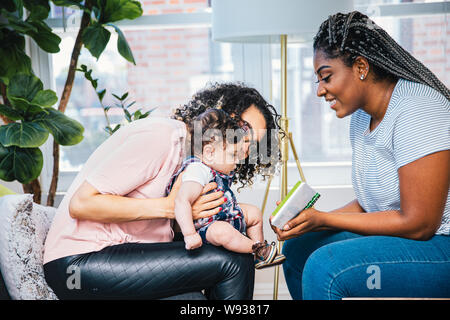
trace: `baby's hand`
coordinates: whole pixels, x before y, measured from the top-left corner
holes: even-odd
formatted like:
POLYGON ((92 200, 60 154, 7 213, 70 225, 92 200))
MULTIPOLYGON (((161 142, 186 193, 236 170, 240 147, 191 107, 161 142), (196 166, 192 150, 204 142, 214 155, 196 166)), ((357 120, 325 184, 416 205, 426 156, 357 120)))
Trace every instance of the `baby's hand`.
POLYGON ((190 235, 184 236, 185 246, 186 249, 188 250, 192 250, 198 248, 202 246, 202 240, 199 234, 197 233, 195 233, 190 235))

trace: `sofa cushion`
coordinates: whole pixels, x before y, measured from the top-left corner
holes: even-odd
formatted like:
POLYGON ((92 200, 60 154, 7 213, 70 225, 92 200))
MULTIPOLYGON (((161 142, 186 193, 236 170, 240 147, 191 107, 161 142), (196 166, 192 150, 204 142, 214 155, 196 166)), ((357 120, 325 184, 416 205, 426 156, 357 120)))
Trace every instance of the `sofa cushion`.
POLYGON ((58 298, 47 284, 44 277, 43 266, 43 252, 45 239, 56 209, 33 203, 33 196, 30 194, 22 195, 6 195, 0 198, 0 269, 2 273, 6 287, 12 299, 39 300, 51 300, 58 298))

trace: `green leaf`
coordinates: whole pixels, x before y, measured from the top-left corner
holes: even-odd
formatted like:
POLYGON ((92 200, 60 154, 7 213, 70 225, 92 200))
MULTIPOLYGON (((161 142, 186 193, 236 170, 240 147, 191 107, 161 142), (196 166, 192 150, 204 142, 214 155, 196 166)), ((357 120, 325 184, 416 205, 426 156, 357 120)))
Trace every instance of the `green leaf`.
POLYGON ((11 123, 7 125, 0 126, 0 142, 3 146, 7 147, 12 146, 18 146, 24 148, 33 148, 41 146, 47 140, 49 133, 46 129, 42 128, 39 124, 35 123, 25 122, 20 123, 11 123))
POLYGON ((120 130, 121 124, 117 124, 112 131, 112 133, 116 132, 119 128, 120 130))
POLYGON ((100 101, 101 103, 103 99, 106 92, 106 89, 104 89, 99 91, 98 90, 97 94, 100 101))
POLYGON ((134 101, 132 102, 126 106, 124 107, 127 109, 134 105, 136 102, 137 101, 134 101))
POLYGON ((125 109, 123 109, 125 116, 125 117, 128 122, 132 122, 131 115, 129 111, 125 109))
POLYGON ((20 34, 13 30, 11 30, 7 28, 1 28, 0 31, 0 40, 2 40, 0 43, 0 48, 9 48, 12 46, 17 47, 17 49, 24 50, 25 48, 25 40, 24 36, 20 34))
POLYGON ((80 69, 76 69, 76 70, 84 72, 87 72, 88 70, 86 65, 82 64, 80 67, 80 69))
POLYGON ((65 6, 78 5, 84 0, 52 0, 53 3, 57 6, 65 6))
POLYGON ((105 1, 104 8, 102 5, 100 9, 101 10, 99 20, 99 22, 104 24, 125 19, 129 19, 131 20, 137 18, 141 16, 143 12, 140 2, 136 1, 126 0, 109 0, 105 1))
POLYGON ((152 112, 157 108, 154 108, 150 110, 141 115, 139 119, 141 119, 145 118, 149 116, 151 112, 152 112))
POLYGON ((60 51, 59 45, 62 39, 54 33, 52 31, 43 21, 29 21, 30 24, 34 26, 37 30, 37 32, 33 31, 26 32, 39 46, 39 47, 47 52, 52 53, 56 53, 60 51))
POLYGON ((8 11, 2 11, 2 15, 3 15, 7 18, 8 22, 8 26, 20 33, 26 33, 30 31, 32 31, 37 32, 38 30, 31 24, 26 21, 23 21, 22 18, 17 16, 16 14, 7 12, 8 11))
POLYGON ((13 97, 9 97, 9 100, 11 104, 14 109, 21 112, 25 114, 28 109, 30 105, 29 101, 23 98, 13 97))
POLYGON ((134 112, 133 115, 134 120, 136 120, 140 119, 140 118, 142 114, 140 110, 138 110, 134 112))
POLYGON ((85 29, 82 36, 82 39, 85 46, 91 53, 95 57, 98 59, 106 47, 106 46, 109 41, 111 34, 108 30, 98 23, 94 23, 85 29))
POLYGON ((29 116, 30 117, 38 113, 44 112, 48 113, 41 106, 33 104, 22 98, 12 97, 9 98, 12 106, 18 111, 22 113, 25 117, 29 116))
POLYGON ((92 12, 87 8, 87 7, 80 3, 84 0, 52 0, 53 3, 57 6, 66 6, 64 7, 76 6, 80 9, 88 13, 92 12))
POLYGON ((93 80, 92 75, 91 77, 92 71, 92 69, 91 69, 87 71, 86 70, 85 75, 86 79, 92 82, 93 80))
POLYGON ((7 89, 7 95, 9 99, 12 97, 19 97, 31 102, 36 95, 39 91, 43 90, 43 85, 40 79, 33 75, 19 74, 10 79, 10 83, 7 89))
POLYGON ((0 3, 0 8, 3 8, 10 12, 14 12, 17 11, 16 1, 12 0, 2 0, 0 3))
POLYGON ((49 0, 23 0, 24 6, 28 11, 29 15, 28 19, 37 20, 44 20, 48 17, 50 10, 49 0))
POLYGON ((124 93, 120 99, 122 101, 126 99, 128 97, 129 93, 127 92, 125 93, 124 93))
POLYGON ((25 118, 34 116, 39 113, 49 113, 42 108, 50 108, 57 100, 56 94, 50 90, 43 90, 43 85, 39 78, 33 75, 18 74, 10 79, 10 83, 7 89, 7 96, 13 108, 22 113, 25 118))
POLYGON ((62 113, 52 108, 48 108, 50 109, 46 109, 49 113, 48 115, 42 114, 37 116, 33 121, 33 123, 36 123, 47 129, 53 136, 55 140, 58 144, 66 146, 78 144, 83 138, 84 127, 77 121, 68 117, 62 113))
POLYGON ((0 105, 0 114, 4 115, 5 116, 11 120, 15 121, 16 120, 22 120, 24 119, 19 111, 15 110, 12 108, 8 106, 1 104, 0 105))
POLYGON ((49 89, 47 90, 43 90, 38 92, 31 102, 33 104, 46 108, 52 107, 58 100, 58 97, 57 97, 55 92, 49 89))
POLYGON ((136 65, 132 52, 124 35, 120 29, 116 26, 111 23, 106 24, 112 26, 116 31, 118 35, 117 47, 120 54, 127 60, 135 65, 136 65))
POLYGON ((18 73, 27 74, 31 74, 31 59, 24 53, 25 43, 25 38, 14 31, 9 30, 4 28, 5 29, 0 29, 0 80, 4 82, 7 86, 9 83, 9 79, 18 73))
POLYGON ((121 101, 122 100, 121 97, 118 96, 113 93, 112 95, 118 100, 121 101))
POLYGON ((12 181, 17 180, 21 183, 25 184, 35 179, 40 175, 43 165, 43 155, 39 148, 21 148, 16 146, 10 147, 5 147, 0 144, 0 179, 6 181, 12 181))

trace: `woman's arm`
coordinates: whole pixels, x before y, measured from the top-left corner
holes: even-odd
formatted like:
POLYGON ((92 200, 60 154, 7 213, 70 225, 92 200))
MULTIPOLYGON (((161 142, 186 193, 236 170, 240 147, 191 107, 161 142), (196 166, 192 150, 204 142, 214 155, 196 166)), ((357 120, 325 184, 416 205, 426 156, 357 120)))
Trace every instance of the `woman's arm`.
POLYGON ((350 202, 344 206, 340 208, 336 209, 330 212, 336 212, 334 213, 341 212, 350 212, 361 213, 366 211, 362 208, 357 199, 354 199, 354 200, 350 202))
MULTIPOLYGON (((332 211, 331 210, 332 213, 347 212, 347 213, 351 212, 360 213, 365 212, 365 211, 360 205, 357 199, 353 200, 342 207, 339 208, 332 211)), ((286 224, 283 230, 289 230, 296 226, 298 223, 296 218, 294 218, 286 224)), ((333 228, 324 225, 316 228, 315 231, 333 230, 333 228)), ((271 226, 275 233, 280 234, 281 234, 281 230, 271 224, 271 226)), ((270 219, 270 223, 273 218, 271 215, 270 219)), ((280 201, 277 201, 277 205, 279 205, 280 201)), ((316 210, 312 209, 310 209, 315 211, 313 212, 319 212, 316 210)))
MULTIPOLYGON (((83 220, 88 220, 105 223, 116 223, 143 220, 161 218, 175 219, 174 210, 174 206, 175 198, 181 183, 180 176, 175 183, 171 193, 167 197, 148 199, 139 199, 107 194, 102 194, 85 180, 72 197, 69 206, 69 213, 72 218, 83 220)), ((224 203, 223 192, 217 192, 205 194, 218 186, 214 183, 209 183, 203 189, 202 195, 195 202, 192 207, 194 219, 204 218, 219 213, 220 205, 224 203)))
POLYGON ((171 206, 168 198, 140 199, 133 198, 116 195, 102 194, 88 182, 84 181, 72 197, 69 206, 69 212, 71 217, 76 219, 93 221, 105 223, 116 223, 159 218, 173 218, 173 205, 171 206))
POLYGON ((304 233, 325 227, 353 232, 365 235, 383 235, 396 236, 419 240, 426 240, 432 237, 439 226, 441 221, 449 189, 450 173, 450 151, 446 150, 427 155, 402 167, 398 170, 400 185, 400 200, 401 206, 400 210, 385 211, 366 213, 335 211, 336 212, 323 212, 312 209, 306 210, 288 223, 288 230, 284 231, 277 229, 276 231, 280 240, 284 240, 295 237, 304 233))

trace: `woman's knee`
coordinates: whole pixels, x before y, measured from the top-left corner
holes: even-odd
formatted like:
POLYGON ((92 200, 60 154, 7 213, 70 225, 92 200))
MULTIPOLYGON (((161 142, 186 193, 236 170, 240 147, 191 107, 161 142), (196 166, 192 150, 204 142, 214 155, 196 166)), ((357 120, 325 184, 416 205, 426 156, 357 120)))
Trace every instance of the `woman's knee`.
POLYGON ((311 253, 317 248, 320 242, 319 237, 318 239, 319 234, 312 233, 308 233, 292 239, 290 239, 285 241, 282 248, 282 252, 286 257, 286 261, 294 262, 297 264, 303 264, 311 253))
POLYGON ((287 260, 289 260, 289 258, 295 257, 297 254, 299 250, 299 243, 298 238, 294 238, 296 239, 291 239, 287 240, 283 243, 282 250, 282 254, 286 256, 287 260))
POLYGON ((295 238, 285 241, 283 248, 283 253, 288 260, 295 263, 300 264, 302 268, 304 264, 310 255, 318 249, 326 245, 339 242, 345 240, 359 237, 361 236, 348 232, 323 231, 319 232, 313 232, 307 233, 295 238))
MULTIPOLYGON (((307 273, 311 270, 313 279, 318 274, 314 274, 316 266, 314 265, 322 266, 330 261, 326 257, 326 250, 323 249, 328 246, 337 243, 341 241, 361 236, 347 232, 326 231, 316 232, 307 233, 295 238, 285 241, 282 252, 286 256, 286 260, 283 265, 283 269, 291 294, 296 299, 302 299, 301 287, 307 286, 302 281, 305 272, 307 273), (304 270, 306 269, 305 263, 309 265, 308 270, 304 270)), ((309 279, 311 278, 308 274, 305 278, 309 279)))
POLYGON ((349 295, 352 287, 352 283, 360 280, 362 273, 364 278, 366 275, 365 271, 360 268, 364 266, 363 259, 358 252, 358 246, 355 246, 355 242, 343 241, 331 243, 321 247, 313 252, 306 261, 303 271, 302 278, 302 291, 303 299, 308 300, 338 300, 349 295))
POLYGON ((330 246, 332 245, 326 245, 314 251, 308 258, 304 266, 302 277, 302 295, 304 300, 328 300, 333 298, 330 295, 336 273, 334 269, 334 258, 330 246))

